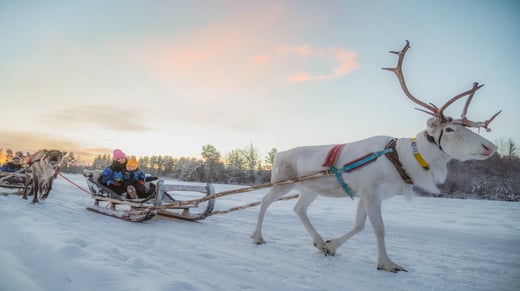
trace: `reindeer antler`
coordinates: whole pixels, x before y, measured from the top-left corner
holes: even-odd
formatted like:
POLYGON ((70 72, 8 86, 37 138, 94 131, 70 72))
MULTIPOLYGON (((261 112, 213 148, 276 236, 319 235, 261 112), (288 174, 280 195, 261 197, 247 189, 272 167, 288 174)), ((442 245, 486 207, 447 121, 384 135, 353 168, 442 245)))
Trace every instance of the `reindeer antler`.
POLYGON ((410 92, 407 87, 404 79, 404 75, 402 70, 402 66, 405 55, 407 51, 410 47, 408 39, 406 40, 406 44, 404 48, 399 52, 395 51, 390 51, 390 53, 398 55, 398 62, 396 68, 383 68, 383 70, 387 70, 395 73, 400 83, 403 90, 407 97, 417 104, 425 108, 430 111, 426 111, 422 109, 417 109, 422 111, 435 116, 435 115, 438 110, 436 106, 428 104, 414 97, 410 92))
POLYGON ((469 105, 476 91, 483 87, 484 84, 480 85, 476 82, 473 83, 473 88, 457 95, 448 100, 444 105, 439 108, 431 103, 428 104, 416 98, 411 94, 406 85, 402 68, 403 61, 406 53, 410 47, 408 39, 406 40, 406 44, 400 52, 390 51, 390 53, 398 55, 398 62, 396 68, 382 68, 395 73, 406 96, 415 103, 426 109, 418 108, 414 108, 431 115, 435 117, 443 123, 450 122, 458 123, 467 127, 475 127, 479 128, 482 127, 489 131, 488 124, 497 116, 501 113, 501 111, 497 112, 489 119, 483 122, 477 122, 468 120, 466 116, 469 105), (461 119, 453 120, 453 118, 444 115, 444 110, 456 101, 466 96, 468 96, 465 106, 461 115, 461 119))
MULTIPOLYGON (((479 86, 477 82, 473 82, 473 88, 469 91, 472 91, 470 95, 469 95, 462 112, 461 116, 460 123, 468 127, 475 127, 479 128, 481 127, 489 131, 491 130, 488 126, 491 121, 495 119, 502 111, 501 110, 496 113, 489 119, 483 122, 478 122, 470 121, 466 116, 468 107, 471 102, 475 92, 483 86, 485 85, 483 84, 479 86)), ((456 122, 458 121, 460 120, 456 120, 456 122)))

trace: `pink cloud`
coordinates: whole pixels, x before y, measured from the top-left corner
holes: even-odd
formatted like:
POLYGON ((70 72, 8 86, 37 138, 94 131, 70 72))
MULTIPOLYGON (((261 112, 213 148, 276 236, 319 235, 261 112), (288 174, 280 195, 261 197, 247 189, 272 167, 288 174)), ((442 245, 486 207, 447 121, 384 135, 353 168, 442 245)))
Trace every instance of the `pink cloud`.
POLYGON ((303 72, 296 74, 290 77, 289 76, 289 81, 292 82, 300 82, 312 80, 314 78, 307 72, 303 72))
POLYGON ((335 49, 334 55, 334 59, 338 60, 339 65, 338 66, 334 68, 334 74, 336 77, 340 77, 360 67, 356 60, 357 54, 355 51, 348 51, 340 49, 335 49))
POLYGON ((334 78, 338 78, 360 67, 356 59, 358 53, 354 51, 350 51, 340 48, 313 48, 307 44, 301 46, 281 46, 276 48, 275 52, 280 55, 295 55, 304 58, 313 58, 325 62, 328 60, 332 59, 337 65, 330 69, 330 73, 328 74, 313 75, 307 71, 302 73, 298 73, 291 76, 287 79, 291 82, 318 81, 326 80, 334 78))
POLYGON ((252 56, 251 59, 254 62, 252 63, 261 64, 266 64, 271 63, 272 60, 271 57, 268 56, 264 54, 259 54, 252 56))

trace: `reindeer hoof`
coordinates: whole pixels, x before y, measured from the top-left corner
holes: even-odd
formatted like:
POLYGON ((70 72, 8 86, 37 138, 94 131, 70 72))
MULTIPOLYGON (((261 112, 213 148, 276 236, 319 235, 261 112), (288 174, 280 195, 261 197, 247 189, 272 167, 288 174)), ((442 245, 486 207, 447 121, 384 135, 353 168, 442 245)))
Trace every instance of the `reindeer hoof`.
POLYGON ((379 270, 388 271, 394 273, 398 273, 399 271, 408 272, 406 269, 395 268, 388 270, 386 270, 380 267, 376 268, 379 270))
POLYGON ((383 264, 378 264, 377 267, 378 270, 388 271, 394 273, 396 273, 400 271, 407 272, 409 272, 401 266, 392 262, 391 263, 383 264))
POLYGON ((335 256, 335 254, 336 250, 332 248, 330 244, 331 242, 331 240, 327 240, 323 247, 321 249, 324 255, 327 256, 335 256))
POLYGON ((265 241, 262 236, 259 237, 257 237, 256 232, 251 235, 251 238, 256 245, 266 244, 265 243, 265 241))
POLYGON ((324 247, 322 251, 325 256, 335 256, 335 251, 331 250, 326 247, 324 247))

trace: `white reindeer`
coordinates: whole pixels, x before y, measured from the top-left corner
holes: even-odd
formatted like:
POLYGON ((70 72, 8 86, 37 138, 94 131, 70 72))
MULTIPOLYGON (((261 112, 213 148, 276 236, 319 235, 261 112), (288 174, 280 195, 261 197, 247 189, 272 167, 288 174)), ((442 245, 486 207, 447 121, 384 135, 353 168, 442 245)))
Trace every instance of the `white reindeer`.
MULTIPOLYGON (((431 193, 440 193, 436 185, 443 182, 448 174, 447 163, 452 159, 463 161, 472 159, 479 160, 487 159, 495 153, 496 147, 491 142, 470 130, 468 127, 484 128, 489 131, 488 125, 501 111, 484 122, 473 122, 466 118, 467 109, 475 92, 484 85, 473 84, 473 88, 452 98, 440 108, 423 102, 413 97, 407 89, 402 71, 402 65, 405 54, 409 47, 409 41, 400 52, 390 51, 399 56, 397 68, 384 68, 395 73, 407 97, 425 109, 419 109, 435 117, 428 119, 426 129, 418 133, 415 139, 407 138, 393 139, 389 136, 376 136, 355 142, 347 143, 340 153, 334 165, 339 169, 339 178, 332 175, 291 184, 285 184, 272 187, 262 201, 255 230, 251 237, 256 244, 265 244, 262 229, 265 213, 270 204, 294 189, 300 190, 300 197, 294 208, 296 213, 312 238, 315 247, 326 255, 335 255, 338 248, 350 238, 364 229, 367 217, 372 225, 376 238, 378 251, 377 269, 394 272, 407 271, 403 267, 393 262, 387 254, 384 237, 385 233, 381 210, 382 200, 397 194, 401 194, 410 199, 413 195, 413 184, 431 193), (307 215, 307 207, 320 195, 331 197, 345 197, 346 193, 344 187, 359 197, 355 222, 353 228, 342 236, 326 241, 320 235, 312 225, 307 215), (469 96, 460 119, 452 119, 442 113, 451 103, 465 96, 469 96), (373 152, 378 152, 382 155, 359 168, 350 172, 341 171, 343 165, 373 152), (388 152, 379 152, 386 147, 388 152), (341 185, 342 179, 346 185, 341 185)), ((322 165, 325 158, 334 145, 299 147, 280 153, 276 156, 271 179, 272 183, 292 178, 308 175, 328 169, 322 165)))

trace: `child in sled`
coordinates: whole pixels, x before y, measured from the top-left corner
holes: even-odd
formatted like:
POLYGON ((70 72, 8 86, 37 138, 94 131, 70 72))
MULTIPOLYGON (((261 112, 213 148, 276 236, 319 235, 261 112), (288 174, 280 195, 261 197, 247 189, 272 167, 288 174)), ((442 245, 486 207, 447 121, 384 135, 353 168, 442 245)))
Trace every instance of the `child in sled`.
POLYGON ((146 176, 143 172, 138 170, 138 163, 135 157, 133 157, 127 161, 126 166, 126 171, 124 172, 122 185, 123 189, 127 189, 127 196, 132 199, 139 198, 145 198, 149 195, 146 190, 145 183, 146 176))

